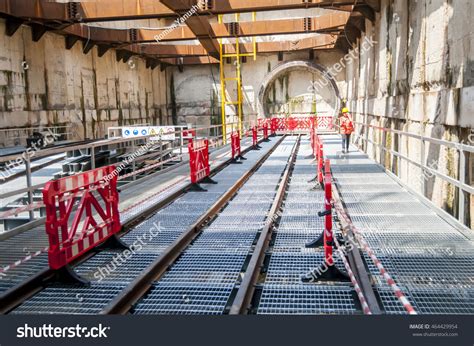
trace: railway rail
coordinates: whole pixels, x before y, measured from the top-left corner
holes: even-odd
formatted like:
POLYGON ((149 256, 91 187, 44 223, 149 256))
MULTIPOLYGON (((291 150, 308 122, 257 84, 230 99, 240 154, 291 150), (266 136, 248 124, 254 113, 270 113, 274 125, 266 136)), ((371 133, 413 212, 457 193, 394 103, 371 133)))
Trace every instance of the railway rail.
MULTIPOLYGON (((202 218, 213 216, 205 212, 228 190, 232 190, 234 185, 239 183, 238 177, 246 170, 255 166, 274 148, 279 140, 275 138, 269 142, 263 143, 261 151, 253 151, 245 150, 248 160, 241 165, 227 165, 223 170, 240 169, 240 174, 235 174, 234 181, 224 178, 217 186, 222 190, 215 192, 204 193, 190 192, 183 193, 191 186, 187 184, 176 192, 171 194, 147 211, 142 211, 135 217, 134 222, 128 222, 129 229, 123 230, 127 233, 121 238, 130 243, 144 231, 150 231, 150 225, 158 222, 163 229, 158 236, 150 240, 152 244, 158 243, 161 252, 179 238, 185 229, 202 218), (196 208, 182 217, 183 211, 181 204, 188 199, 191 203, 196 201, 200 198, 196 208), (153 214, 152 217, 137 225, 136 223, 153 214), (156 213, 160 207, 165 207, 156 213)), ((46 270, 11 290, 2 297, 2 304, 3 313, 7 312, 18 306, 12 313, 34 312, 37 300, 41 302, 44 297, 49 297, 52 291, 60 297, 51 301, 52 305, 56 305, 63 298, 74 297, 95 292, 104 295, 105 290, 114 296, 113 292, 119 287, 125 288, 125 283, 131 281, 157 257, 159 253, 147 254, 138 254, 126 265, 120 269, 128 273, 128 278, 121 277, 119 285, 107 285, 113 278, 98 281, 91 272, 91 268, 107 267, 113 261, 116 252, 103 250, 98 253, 92 253, 81 259, 75 264, 75 269, 81 275, 96 281, 89 287, 70 287, 66 288, 62 285, 55 285, 52 272, 46 270), (63 291, 68 291, 67 297, 61 297, 63 291)), ((66 312, 68 304, 59 304, 57 312, 66 312)), ((45 308, 35 312, 47 311, 51 313, 55 311, 53 307, 46 304, 45 308)), ((89 311, 85 306, 79 313, 93 313, 98 311, 89 311)), ((219 170, 214 170, 214 177, 219 175, 219 170)), ((76 309, 72 308, 67 312, 74 313, 76 309)), ((81 306, 82 299, 77 303, 81 306)), ((101 300, 107 304, 107 299, 101 300)), ((230 159, 225 162, 230 164, 230 159)))
POLYGON ((15 314, 228 314, 335 314, 474 313, 472 258, 473 240, 422 203, 371 161, 356 153, 341 158, 337 150, 338 140, 330 136, 324 137, 326 155, 332 162, 333 195, 336 252, 335 265, 351 277, 347 281, 338 279, 314 283, 302 283, 301 275, 319 266, 325 257, 323 249, 306 249, 305 244, 318 237, 325 228, 323 219, 316 215, 325 207, 325 194, 310 181, 316 174, 315 164, 308 156, 312 151, 309 139, 304 136, 282 136, 263 143, 261 151, 248 151, 242 164, 229 165, 212 175, 219 184, 206 186, 206 192, 174 190, 147 212, 142 210, 134 221, 128 224, 122 238, 128 245, 145 238, 139 251, 125 261, 117 261, 123 252, 118 250, 98 249, 75 263, 75 270, 93 283, 88 287, 55 283, 51 276, 29 282, 29 286, 15 288, 16 300, 10 300, 3 311, 15 314), (352 240, 356 245, 343 259, 343 248, 352 240), (404 214, 391 213, 389 205, 395 204, 404 214))

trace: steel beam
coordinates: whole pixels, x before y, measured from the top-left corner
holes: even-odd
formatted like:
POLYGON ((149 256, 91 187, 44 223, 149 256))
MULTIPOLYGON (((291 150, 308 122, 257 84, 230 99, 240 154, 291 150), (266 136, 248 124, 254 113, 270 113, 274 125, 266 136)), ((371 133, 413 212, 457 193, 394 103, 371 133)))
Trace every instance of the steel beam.
MULTIPOLYGON (((187 11, 193 6, 198 4, 198 0, 188 0, 170 1, 173 10, 156 0, 89 0, 82 2, 59 3, 48 0, 0 0, 0 12, 17 17, 37 20, 74 23, 81 22, 90 22, 132 20, 176 17, 176 13, 183 13, 187 11)), ((251 12, 276 11, 298 9, 304 9, 321 7, 346 11, 346 6, 352 6, 356 4, 367 4, 376 11, 380 11, 380 4, 378 0, 342 0, 338 1, 316 0, 309 2, 298 0, 216 0, 200 6, 199 15, 212 15, 251 12)))
MULTIPOLYGON (((238 36, 231 32, 229 24, 210 24, 210 31, 202 34, 204 38, 210 38, 215 39, 219 38, 248 37, 271 35, 299 34, 308 33, 338 33, 346 24, 350 16, 349 13, 342 12, 313 18, 247 22, 239 23, 238 36)), ((156 42, 158 37, 161 42, 188 40, 193 40, 198 38, 196 34, 187 26, 179 26, 172 30, 162 29, 134 29, 135 35, 132 35, 130 30, 111 29, 109 28, 88 26, 79 24, 76 24, 62 30, 68 34, 90 39, 97 42, 142 43, 147 43, 156 42)), ((188 21, 194 21, 197 17, 188 18, 188 21)))
MULTIPOLYGON (((210 24, 207 16, 201 16, 192 14, 186 21, 186 24, 199 41, 204 48, 209 54, 211 56, 215 58, 219 58, 220 53, 218 41, 213 37, 214 33, 213 29, 210 24)), ((192 7, 186 7, 186 0, 160 0, 162 4, 163 4, 175 12, 180 14, 182 6, 189 9, 192 7)), ((193 4, 194 7, 197 4, 193 4)))
MULTIPOLYGON (((323 35, 315 38, 308 38, 295 41, 267 42, 257 43, 257 53, 270 53, 283 51, 287 52, 311 49, 324 49, 333 48, 337 37, 328 35, 323 35)), ((199 45, 143 45, 135 52, 138 54, 142 54, 151 55, 159 57, 180 56, 207 56, 207 53, 205 49, 199 45)), ((249 53, 253 52, 253 46, 252 42, 247 44, 241 44, 240 48, 242 53, 249 53)), ((223 51, 227 54, 231 54, 235 53, 235 45, 231 44, 226 44, 223 51)), ((135 47, 130 46, 130 50, 135 47)))

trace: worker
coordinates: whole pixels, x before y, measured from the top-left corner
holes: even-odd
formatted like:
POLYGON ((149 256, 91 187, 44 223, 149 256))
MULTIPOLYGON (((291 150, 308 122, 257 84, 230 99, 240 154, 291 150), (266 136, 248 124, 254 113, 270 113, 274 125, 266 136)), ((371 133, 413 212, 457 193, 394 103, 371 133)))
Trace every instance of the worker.
POLYGON ((352 133, 354 132, 354 125, 351 116, 350 116, 348 108, 344 107, 342 110, 342 114, 339 119, 340 129, 340 133, 342 137, 342 149, 343 153, 348 153, 349 151, 350 138, 352 133))

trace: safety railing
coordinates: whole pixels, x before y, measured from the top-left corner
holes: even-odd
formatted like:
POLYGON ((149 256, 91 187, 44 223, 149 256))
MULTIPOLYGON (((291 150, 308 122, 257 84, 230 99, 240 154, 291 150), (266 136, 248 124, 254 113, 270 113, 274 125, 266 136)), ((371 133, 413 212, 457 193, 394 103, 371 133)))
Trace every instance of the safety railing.
POLYGON ((403 181, 400 168, 402 160, 420 169, 421 173, 419 193, 426 197, 426 181, 432 177, 436 177, 456 188, 458 197, 456 202, 457 208, 457 215, 452 215, 457 217, 458 221, 465 225, 468 220, 470 200, 471 196, 474 192, 474 187, 467 184, 467 167, 470 160, 469 155, 474 152, 474 146, 462 143, 433 138, 409 132, 354 121, 356 128, 356 134, 352 139, 352 143, 367 153, 370 144, 376 147, 380 150, 380 157, 373 157, 386 168, 385 161, 386 154, 392 155, 392 157, 397 159, 397 170, 390 170, 403 181), (456 178, 448 175, 440 171, 438 162, 427 163, 428 158, 426 154, 427 144, 437 145, 456 150, 459 155, 458 173, 456 178), (386 138, 386 133, 397 136, 398 143, 402 143, 402 138, 407 138, 418 141, 420 146, 420 155, 416 159, 403 154, 398 150, 387 147, 386 138), (380 132, 378 138, 383 138, 381 143, 369 138, 369 129, 380 132))
MULTIPOLYGON (((0 157, 0 162, 8 166, 10 162, 14 162, 18 171, 22 170, 21 174, 15 174, 14 179, 26 179, 18 188, 10 188, 0 193, 0 219, 5 220, 15 217, 14 227, 0 229, 0 233, 15 230, 19 222, 23 224, 42 219, 45 206, 43 202, 38 200, 38 195, 47 182, 35 184, 32 178, 35 170, 46 168, 50 165, 66 159, 70 153, 80 153, 84 171, 95 169, 102 149, 109 152, 123 150, 123 154, 117 155, 113 158, 116 162, 107 162, 121 172, 118 179, 122 186, 121 190, 127 189, 127 185, 132 186, 136 180, 156 174, 169 165, 188 160, 189 156, 188 147, 188 140, 200 137, 208 137, 210 150, 216 150, 224 146, 224 137, 230 140, 232 133, 222 134, 220 124, 201 127, 189 128, 181 128, 173 133, 176 139, 165 141, 155 134, 131 138, 112 138, 84 144, 73 144, 69 146, 57 148, 48 148, 36 151, 30 151, 17 155, 11 155, 0 157), (57 155, 60 159, 56 159, 41 165, 37 165, 38 160, 57 155)), ((60 172, 61 168, 57 168, 62 177, 77 175, 82 171, 60 172)), ((244 124, 245 131, 242 136, 252 136, 251 132, 246 131, 252 127, 250 122, 244 124)), ((51 173, 51 179, 57 179, 61 177, 55 177, 51 173)))
POLYGON ((314 128, 321 131, 334 131, 334 119, 332 116, 322 115, 318 115, 294 117, 275 117, 263 119, 258 119, 258 126, 263 126, 266 124, 270 127, 272 131, 278 131, 287 133, 288 132, 310 132, 314 128))

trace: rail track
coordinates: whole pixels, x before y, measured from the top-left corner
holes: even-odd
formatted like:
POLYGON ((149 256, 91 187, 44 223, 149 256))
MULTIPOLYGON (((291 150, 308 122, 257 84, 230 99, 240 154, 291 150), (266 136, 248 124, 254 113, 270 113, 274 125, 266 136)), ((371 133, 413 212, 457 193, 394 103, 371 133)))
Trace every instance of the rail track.
POLYGON ((4 312, 15 314, 231 314, 354 314, 373 313, 398 314, 407 313, 402 299, 393 292, 370 255, 374 255, 392 276, 409 305, 418 313, 474 313, 472 262, 473 241, 421 203, 371 163, 361 160, 348 163, 347 158, 340 158, 331 136, 327 141, 327 157, 333 161, 334 213, 335 231, 341 243, 359 232, 361 237, 345 259, 335 257, 336 266, 344 273, 349 267, 353 282, 334 281, 305 284, 301 282, 301 275, 319 266, 325 257, 322 249, 306 249, 304 244, 320 235, 324 228, 323 220, 316 213, 324 208, 324 193, 309 181, 315 176, 315 164, 308 157, 311 151, 308 139, 300 136, 285 136, 262 144, 262 151, 249 151, 243 164, 226 166, 212 176, 219 184, 206 186, 207 192, 172 192, 152 209, 143 213, 130 223, 122 238, 128 244, 145 239, 139 251, 125 261, 116 260, 124 253, 105 249, 93 252, 76 263, 75 271, 92 281, 91 287, 57 284, 51 276, 39 281, 31 281, 24 291, 14 291, 19 298, 7 304, 4 312), (400 204, 406 215, 405 228, 409 224, 413 231, 409 236, 406 230, 395 234, 396 222, 402 222, 400 216, 387 214, 388 203, 400 204), (456 251, 451 254, 438 249, 429 237, 456 251), (366 229, 369 222, 377 223, 377 229, 366 229), (440 271, 435 273, 430 260, 434 260, 440 271), (370 181, 365 181, 360 173, 368 174, 370 181), (445 292, 452 287, 457 293, 445 292))
MULTIPOLYGON (((64 302, 58 305, 59 312, 74 313, 92 313, 101 311, 89 311, 86 306, 82 304, 82 294, 103 294, 106 290, 112 295, 117 286, 125 288, 124 282, 132 281, 163 252, 179 238, 187 228, 212 216, 208 209, 224 195, 233 190, 237 184, 242 183, 239 177, 246 171, 252 172, 278 144, 283 138, 274 138, 270 142, 262 144, 262 150, 254 151, 246 150, 248 159, 243 165, 230 165, 230 160, 226 161, 226 164, 213 171, 214 178, 218 177, 221 172, 231 170, 237 170, 233 180, 223 177, 217 187, 220 191, 202 193, 188 192, 190 183, 180 188, 175 192, 168 194, 164 199, 147 209, 142 211, 131 220, 127 221, 126 226, 122 233, 122 239, 131 244, 140 234, 143 230, 148 231, 147 225, 159 222, 163 229, 159 236, 153 239, 147 248, 155 244, 159 244, 152 254, 138 254, 121 269, 125 271, 127 278, 121 277, 119 285, 114 286, 116 282, 113 278, 109 278, 114 284, 107 286, 107 279, 99 282, 90 271, 110 264, 116 254, 112 251, 103 250, 88 254, 74 263, 74 267, 79 274, 92 279, 92 287, 68 287, 54 283, 54 273, 46 269, 8 291, 1 298, 2 313, 12 312, 17 313, 30 311, 40 313, 46 311, 51 313, 55 310, 46 304, 44 308, 38 310, 28 308, 29 304, 35 305, 36 300, 42 301, 43 297, 50 297, 51 291, 58 294, 59 298, 55 298, 50 302, 54 305, 61 301, 61 297, 67 300, 71 295, 83 309, 76 310, 70 307, 64 302), (182 206, 187 200, 196 206, 192 210, 183 210, 182 206), (61 296, 63 291, 68 291, 65 298, 61 296)), ((209 189, 215 187, 209 185, 209 189)), ((116 276, 120 276, 117 270, 116 276)))

